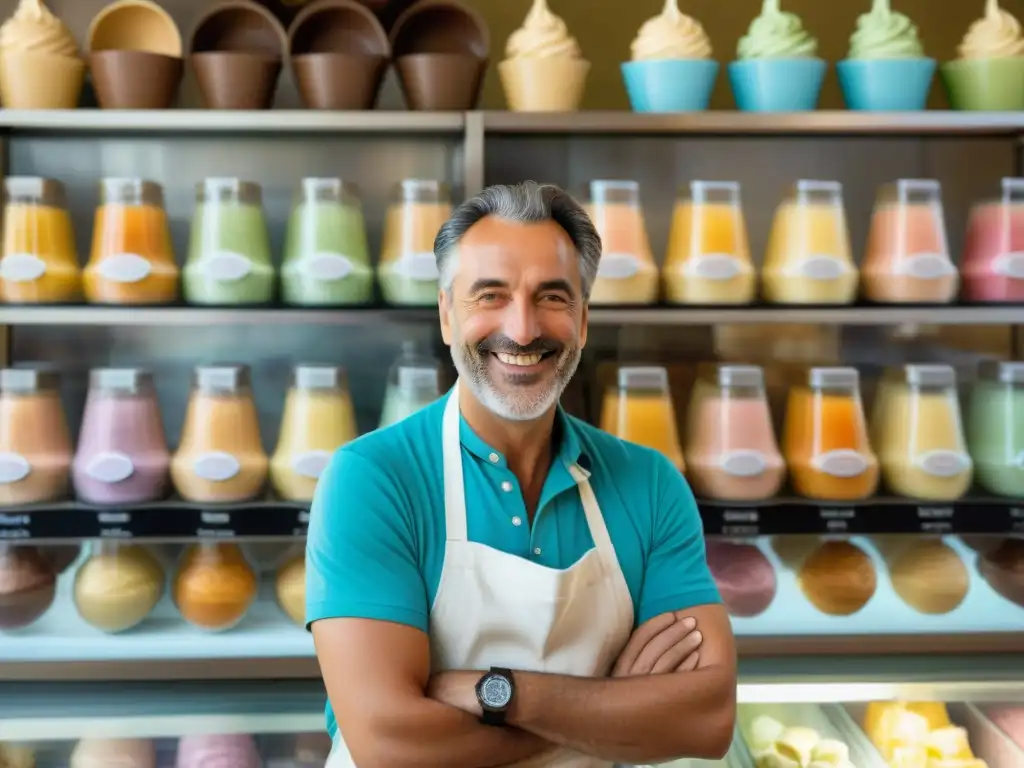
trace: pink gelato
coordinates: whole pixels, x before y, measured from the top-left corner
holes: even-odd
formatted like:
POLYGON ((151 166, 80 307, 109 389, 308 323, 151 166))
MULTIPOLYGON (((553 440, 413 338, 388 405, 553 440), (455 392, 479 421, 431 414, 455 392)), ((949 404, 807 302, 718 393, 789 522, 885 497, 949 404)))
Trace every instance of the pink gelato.
POLYGON ((1024 749, 1024 706, 995 706, 986 711, 988 718, 1004 732, 1015 744, 1024 749))
POLYGON ((253 738, 245 734, 233 734, 229 735, 212 735, 184 736, 179 741, 176 764, 177 768, 260 768, 261 761, 253 738))
POLYGON ((776 574, 770 561, 756 545, 709 540, 707 544, 707 559, 710 570, 725 605, 731 615, 739 617, 751 617, 761 614, 771 605, 777 590, 776 574))

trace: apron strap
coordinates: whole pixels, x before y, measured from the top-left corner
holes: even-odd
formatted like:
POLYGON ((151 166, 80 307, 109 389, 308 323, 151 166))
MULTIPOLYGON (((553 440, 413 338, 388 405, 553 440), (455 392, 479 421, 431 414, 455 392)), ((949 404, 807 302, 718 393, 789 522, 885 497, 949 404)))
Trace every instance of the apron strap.
POLYGON ((467 527, 467 517, 460 431, 459 384, 457 380, 452 388, 444 411, 442 427, 442 449, 446 535, 447 541, 466 541, 468 536, 467 527))
POLYGON ((609 566, 618 566, 617 556, 595 494, 589 481, 590 473, 576 464, 568 465, 568 470, 576 482, 590 532, 596 549, 604 562, 609 566))

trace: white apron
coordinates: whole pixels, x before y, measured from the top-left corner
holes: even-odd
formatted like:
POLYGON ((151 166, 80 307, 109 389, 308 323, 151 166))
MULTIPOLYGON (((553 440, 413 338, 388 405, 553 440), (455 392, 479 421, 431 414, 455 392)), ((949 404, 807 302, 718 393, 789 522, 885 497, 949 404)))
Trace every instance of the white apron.
MULTIPOLYGON (((446 549, 440 581, 430 615, 431 672, 450 670, 489 670, 492 666, 588 677, 606 677, 630 636, 634 621, 632 600, 586 470, 574 465, 567 467, 576 482, 595 547, 568 569, 558 570, 468 540, 460 431, 459 387, 457 382, 450 394, 443 417, 442 441, 446 526, 446 549)), ((560 747, 515 765, 533 768, 606 768, 613 764, 560 747)), ((338 732, 326 768, 351 768, 355 765, 338 732)))

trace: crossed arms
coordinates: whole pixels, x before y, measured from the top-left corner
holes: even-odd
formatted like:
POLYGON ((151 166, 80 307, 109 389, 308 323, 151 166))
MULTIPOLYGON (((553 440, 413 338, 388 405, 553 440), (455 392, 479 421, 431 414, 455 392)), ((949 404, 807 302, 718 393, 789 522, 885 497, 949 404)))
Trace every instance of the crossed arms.
POLYGON ((481 725, 474 687, 483 670, 443 672, 431 678, 428 636, 418 629, 385 621, 343 618, 320 620, 312 625, 320 665, 335 715, 355 763, 361 768, 489 768, 519 761, 561 745, 605 760, 632 763, 653 763, 684 756, 718 758, 725 754, 731 741, 735 712, 736 668, 734 645, 727 615, 722 606, 708 605, 685 610, 700 628, 700 652, 681 663, 672 653, 689 647, 679 639, 688 633, 679 613, 653 617, 634 633, 610 678, 593 678, 515 671, 516 693, 506 728, 481 725))

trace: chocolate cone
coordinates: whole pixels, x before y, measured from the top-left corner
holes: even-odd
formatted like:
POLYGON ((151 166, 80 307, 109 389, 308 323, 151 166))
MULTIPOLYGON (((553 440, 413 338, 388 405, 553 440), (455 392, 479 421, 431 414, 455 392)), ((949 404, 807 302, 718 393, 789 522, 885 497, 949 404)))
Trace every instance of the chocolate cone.
POLYGON ((341 53, 317 53, 292 57, 293 72, 303 103, 310 109, 360 110, 373 109, 388 62, 384 56, 372 56, 341 53))
POLYGON ((183 60, 178 57, 140 51, 120 50, 109 50, 90 53, 89 60, 92 79, 100 107, 106 109, 165 109, 174 106, 183 73, 183 60))
POLYGON ((271 108, 281 67, 280 60, 256 53, 232 52, 210 52, 191 55, 191 59, 205 107, 212 109, 257 110, 271 108))
POLYGON ((219 51, 259 53, 271 58, 280 58, 284 56, 287 46, 287 35, 280 23, 266 8, 248 0, 222 0, 207 7, 194 27, 190 39, 190 51, 194 54, 219 51))
POLYGON ((401 87, 409 109, 429 111, 465 111, 474 109, 480 94, 487 60, 468 54, 445 54, 425 53, 402 56, 396 59, 396 67, 399 75, 401 87))

